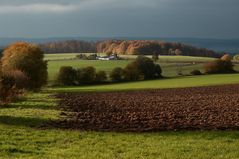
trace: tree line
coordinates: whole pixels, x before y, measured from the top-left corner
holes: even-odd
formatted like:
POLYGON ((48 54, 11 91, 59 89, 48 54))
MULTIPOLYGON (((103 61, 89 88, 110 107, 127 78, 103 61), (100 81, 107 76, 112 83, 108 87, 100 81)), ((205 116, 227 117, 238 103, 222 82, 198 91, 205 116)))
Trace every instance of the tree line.
POLYGON ((97 72, 95 68, 91 66, 87 67, 79 68, 74 68, 70 66, 63 66, 61 67, 57 76, 56 83, 58 85, 63 85, 67 86, 76 85, 83 85, 100 84, 108 82, 114 82, 112 83, 131 81, 148 80, 153 79, 157 79, 162 78, 162 70, 159 64, 154 63, 150 58, 142 56, 138 56, 135 60, 129 63, 125 68, 117 67, 112 70, 109 75, 103 70, 101 70, 97 72))
POLYGON ((46 53, 95 53, 96 51, 95 43, 94 42, 80 41, 74 40, 71 40, 67 41, 51 42, 43 44, 39 44, 40 49, 46 53))
POLYGON ((163 55, 178 55, 190 56, 213 57, 220 57, 221 55, 211 50, 203 48, 199 48, 184 44, 180 43, 167 42, 163 41, 151 40, 109 40, 94 42, 72 40, 70 41, 51 42, 39 45, 42 50, 46 53, 98 53, 102 53, 113 54, 111 53, 130 55, 150 55, 154 54, 163 55))

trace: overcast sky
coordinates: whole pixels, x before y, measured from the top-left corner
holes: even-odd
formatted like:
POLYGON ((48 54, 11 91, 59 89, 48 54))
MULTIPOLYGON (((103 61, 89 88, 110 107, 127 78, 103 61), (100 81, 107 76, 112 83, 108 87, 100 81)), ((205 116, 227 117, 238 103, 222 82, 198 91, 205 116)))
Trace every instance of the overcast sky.
POLYGON ((66 37, 84 37, 134 37, 191 37, 214 38, 239 38, 239 0, 0 0, 0 37, 66 37))

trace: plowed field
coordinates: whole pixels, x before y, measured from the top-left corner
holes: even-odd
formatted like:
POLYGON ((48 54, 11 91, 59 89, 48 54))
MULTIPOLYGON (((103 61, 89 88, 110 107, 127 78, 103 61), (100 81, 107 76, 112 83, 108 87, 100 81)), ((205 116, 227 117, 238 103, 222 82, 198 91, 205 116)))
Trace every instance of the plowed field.
POLYGON ((61 99, 59 105, 59 106, 65 113, 58 125, 65 128, 86 130, 109 131, 134 131, 138 132, 145 131, 183 130, 220 130, 239 129, 239 85, 229 85, 227 86, 202 87, 175 89, 153 90, 121 92, 79 93, 63 93, 56 96, 61 99))

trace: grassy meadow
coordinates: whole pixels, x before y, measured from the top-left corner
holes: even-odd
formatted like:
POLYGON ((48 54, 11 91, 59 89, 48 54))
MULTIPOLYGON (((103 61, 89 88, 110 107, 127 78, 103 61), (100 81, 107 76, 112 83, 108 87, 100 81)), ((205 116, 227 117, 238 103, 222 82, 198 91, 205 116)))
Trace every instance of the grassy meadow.
MULTIPOLYGON (((121 55, 121 57, 125 60, 111 61, 87 60, 81 60, 75 59, 77 53, 70 53, 68 57, 67 54, 46 54, 44 59, 48 60, 48 66, 49 80, 50 82, 54 81, 55 78, 61 66, 71 66, 75 68, 79 68, 89 66, 93 66, 98 70, 103 70, 109 73, 113 68, 118 67, 124 67, 130 62, 138 56, 132 55, 121 55)), ((163 76, 168 77, 173 77, 177 76, 177 72, 179 68, 181 69, 183 74, 188 74, 195 69, 203 70, 203 62, 206 62, 214 60, 214 58, 197 57, 183 56, 160 56, 158 61, 156 62, 159 63, 162 68, 163 73, 163 76)), ((104 55, 103 53, 102 56, 104 55)), ((150 57, 152 56, 147 56, 150 57)))
POLYGON ((156 89, 177 88, 193 87, 204 86, 210 86, 217 85, 230 84, 234 84, 239 83, 239 74, 225 74, 221 75, 211 75, 191 76, 177 77, 164 79, 154 80, 145 81, 131 82, 125 83, 109 84, 105 85, 85 86, 61 87, 57 87, 49 88, 50 91, 55 92, 85 92, 106 91, 126 91, 130 90, 149 89, 156 89))
MULTIPOLYGON (((58 92, 73 92, 96 91, 116 91, 142 89, 169 88, 202 86, 239 83, 239 74, 206 75, 198 76, 183 76, 177 77, 177 64, 183 65, 183 73, 187 74, 194 69, 202 69, 203 64, 200 63, 206 61, 214 59, 208 58, 182 57, 165 57, 161 56, 159 61, 163 70, 163 75, 168 78, 158 80, 123 83, 93 86, 75 87, 49 87, 38 93, 30 93, 25 97, 21 98, 19 101, 0 108, 0 159, 13 158, 47 158, 51 159, 72 158, 93 159, 97 158, 102 159, 133 159, 131 158, 170 159, 174 158, 181 159, 227 159, 238 158, 239 154, 238 148, 239 144, 239 131, 176 131, 152 133, 131 133, 101 132, 88 132, 72 130, 67 130, 55 128, 45 123, 60 119, 60 110, 57 109, 57 100, 52 96, 58 92), (200 62, 194 65, 193 62, 200 62)), ((46 59, 50 60, 48 65, 50 81, 52 81, 61 66, 66 66, 70 65, 75 67, 94 66, 99 70, 104 70, 108 72, 117 66, 124 67, 131 60, 113 61, 90 61, 74 60, 75 54, 63 55, 46 55, 46 59)))
POLYGON ((93 66, 98 70, 103 70, 107 72, 108 73, 115 67, 125 67, 128 63, 129 62, 128 60, 116 61, 106 61, 88 60, 58 60, 56 61, 49 61, 48 63, 48 67, 49 81, 53 81, 55 78, 61 66, 71 66, 75 68, 79 68, 89 66, 93 66))

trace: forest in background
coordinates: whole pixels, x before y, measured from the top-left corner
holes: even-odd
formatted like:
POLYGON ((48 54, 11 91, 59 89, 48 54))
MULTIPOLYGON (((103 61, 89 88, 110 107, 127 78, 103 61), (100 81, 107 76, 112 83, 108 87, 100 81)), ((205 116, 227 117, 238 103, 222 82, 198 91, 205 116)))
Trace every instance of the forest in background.
POLYGON ((156 40, 106 40, 95 42, 84 41, 78 40, 69 40, 65 41, 51 42, 40 44, 40 48, 47 53, 109 53, 107 54, 114 53, 128 55, 150 55, 154 54, 163 55, 180 55, 191 56, 212 57, 220 57, 221 55, 214 51, 203 48, 199 48, 192 46, 180 43, 172 42, 168 42, 156 40))

